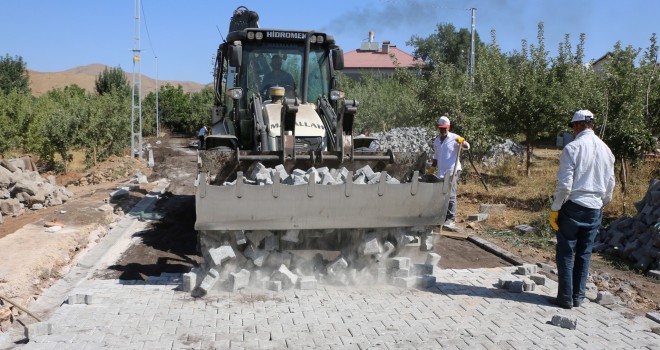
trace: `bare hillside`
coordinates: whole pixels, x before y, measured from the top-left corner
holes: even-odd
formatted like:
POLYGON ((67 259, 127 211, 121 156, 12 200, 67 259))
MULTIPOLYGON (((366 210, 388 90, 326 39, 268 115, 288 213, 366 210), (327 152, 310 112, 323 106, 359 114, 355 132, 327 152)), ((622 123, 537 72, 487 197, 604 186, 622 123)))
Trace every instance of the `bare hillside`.
MULTIPOLYGON (((83 88, 89 92, 94 92, 95 86, 95 81, 98 76, 107 66, 100 64, 92 64, 90 65, 82 66, 59 72, 41 72, 29 70, 30 85, 33 95, 38 96, 42 95, 48 91, 57 88, 63 88, 69 85, 75 84, 83 88)), ((188 81, 159 80, 159 86, 165 86, 167 83, 174 86, 181 85, 184 91, 189 92, 197 92, 202 90, 205 85, 188 81)), ((156 89, 156 80, 142 74, 142 89, 144 95, 156 89)), ((129 83, 132 83, 132 76, 131 72, 125 72, 129 83)))

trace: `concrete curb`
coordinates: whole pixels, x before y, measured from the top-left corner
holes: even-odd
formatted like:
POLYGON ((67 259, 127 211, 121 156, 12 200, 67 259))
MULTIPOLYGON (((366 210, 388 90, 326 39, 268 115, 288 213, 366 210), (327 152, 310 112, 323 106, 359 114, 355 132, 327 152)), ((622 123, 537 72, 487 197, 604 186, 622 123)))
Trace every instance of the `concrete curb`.
POLYGON ((467 240, 475 244, 485 250, 517 266, 529 263, 521 258, 486 240, 474 235, 469 235, 467 240))

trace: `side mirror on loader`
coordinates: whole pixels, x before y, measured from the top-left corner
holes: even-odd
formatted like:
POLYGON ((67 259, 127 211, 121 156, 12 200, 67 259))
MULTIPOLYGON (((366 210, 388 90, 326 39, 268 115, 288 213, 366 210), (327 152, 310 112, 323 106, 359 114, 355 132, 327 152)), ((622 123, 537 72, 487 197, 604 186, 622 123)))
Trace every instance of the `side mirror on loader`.
POLYGON ((334 70, 342 70, 344 67, 344 59, 343 50, 341 49, 334 49, 330 52, 332 52, 332 56, 333 66, 334 70))
POLYGON ((242 63, 242 46, 238 45, 231 45, 228 47, 229 65, 235 67, 240 67, 242 63))

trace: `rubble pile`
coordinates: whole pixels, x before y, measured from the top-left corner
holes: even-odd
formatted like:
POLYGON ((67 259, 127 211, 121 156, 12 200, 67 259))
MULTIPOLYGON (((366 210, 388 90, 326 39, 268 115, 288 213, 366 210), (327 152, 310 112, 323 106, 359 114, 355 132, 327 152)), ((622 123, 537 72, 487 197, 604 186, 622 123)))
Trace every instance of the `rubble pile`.
POLYGON ((426 129, 418 127, 396 128, 386 132, 380 133, 373 133, 372 136, 377 138, 378 148, 382 151, 390 149, 394 152, 425 152, 432 153, 432 143, 436 135, 429 133, 426 129))
POLYGON ((394 257, 398 248, 407 245, 419 245, 422 251, 431 251, 430 238, 421 227, 419 237, 400 229, 362 230, 339 230, 231 231, 223 233, 200 231, 200 246, 205 262, 184 275, 183 288, 194 296, 202 296, 214 290, 226 290, 235 291, 249 286, 276 291, 289 288, 314 289, 320 284, 329 284, 346 286, 355 285, 390 284, 406 288, 417 287, 426 288, 435 284, 434 268, 440 262, 440 255, 428 252, 425 263, 413 264, 408 257, 394 257), (326 254, 320 254, 318 249, 326 254))
POLYGON ((653 179, 644 198, 635 204, 638 214, 633 217, 623 217, 614 221, 605 229, 601 229, 597 237, 594 251, 600 251, 608 254, 622 257, 633 262, 635 267, 645 271, 660 268, 660 179, 653 179))
POLYGON ((73 197, 73 193, 67 191, 65 187, 57 185, 55 177, 51 175, 45 179, 41 177, 30 157, 25 157, 18 159, 4 160, 0 161, 0 223, 2 223, 2 215, 17 216, 23 214, 26 209, 38 210, 46 207, 60 205, 67 201, 69 198, 73 197))
MULTIPOLYGON (((255 185, 271 185, 279 178, 280 183, 287 185, 301 185, 308 184, 312 178, 316 184, 329 185, 345 184, 350 178, 354 184, 378 184, 381 180, 381 172, 375 172, 367 165, 355 171, 352 177, 349 177, 349 171, 344 167, 337 169, 330 169, 326 167, 318 168, 311 167, 307 170, 295 169, 289 174, 281 164, 273 168, 265 167, 262 163, 256 162, 251 167, 246 176, 243 176, 243 183, 255 185)), ((394 184, 400 183, 398 179, 386 174, 384 179, 387 183, 394 184)), ((225 186, 235 185, 235 181, 222 183, 225 186)))
MULTIPOLYGON (((414 127, 408 128, 398 128, 382 133, 373 133, 372 136, 377 138, 378 147, 382 151, 390 149, 394 152, 427 152, 429 159, 433 154, 433 141, 437 135, 422 128, 414 127)), ((521 160, 525 153, 525 147, 508 139, 499 139, 488 142, 492 145, 481 159, 481 162, 488 167, 495 167, 502 164, 506 159, 513 158, 517 158, 521 160)), ((461 158, 467 158, 466 154, 461 158)))
POLYGON ((482 158, 482 162, 484 166, 489 167, 495 167, 501 165, 506 159, 515 158, 519 158, 522 162, 522 158, 525 153, 525 147, 510 140, 507 139, 502 142, 497 144, 492 145, 486 153, 482 158))

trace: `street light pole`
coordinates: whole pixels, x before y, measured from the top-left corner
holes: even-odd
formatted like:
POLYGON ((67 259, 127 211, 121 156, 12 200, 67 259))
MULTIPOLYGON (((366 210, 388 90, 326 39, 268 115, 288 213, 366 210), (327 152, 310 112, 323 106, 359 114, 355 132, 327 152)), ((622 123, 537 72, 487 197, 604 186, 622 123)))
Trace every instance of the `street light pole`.
POLYGON ((471 39, 470 66, 469 74, 470 78, 470 82, 473 83, 474 81, 474 76, 475 54, 475 24, 476 8, 471 8, 471 39))

